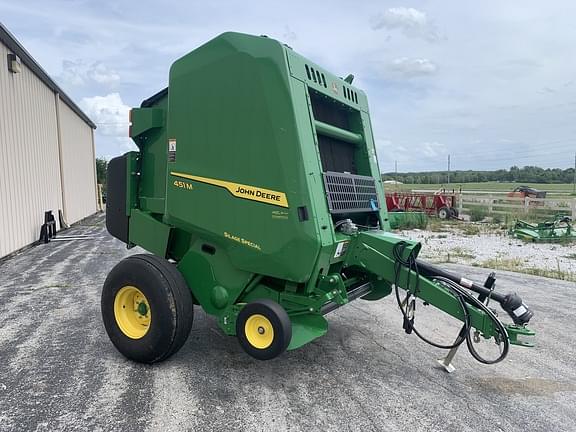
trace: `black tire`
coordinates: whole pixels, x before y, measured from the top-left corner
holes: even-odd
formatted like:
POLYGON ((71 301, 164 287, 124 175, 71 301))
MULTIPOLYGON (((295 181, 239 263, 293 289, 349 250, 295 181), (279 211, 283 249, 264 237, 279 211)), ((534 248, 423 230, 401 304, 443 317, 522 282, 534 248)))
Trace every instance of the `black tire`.
MULTIPOLYGON (((261 299, 248 304, 241 310, 237 318, 236 325, 236 333, 240 344, 246 353, 255 358, 261 360, 270 360, 282 354, 287 348, 291 340, 292 334, 292 325, 287 313, 278 303, 268 299, 261 299), (271 341, 268 346, 262 347, 255 346, 249 339, 247 332, 247 324, 251 318, 257 316, 262 316, 267 319, 273 331, 271 334, 271 341)), ((263 329, 261 335, 265 336, 265 333, 263 329)), ((259 334, 262 327, 258 328, 259 334)))
POLYGON ((447 208, 449 207, 442 207, 437 210, 437 215, 439 219, 449 219, 450 215, 450 210, 447 208))
POLYGON ((452 218, 458 218, 459 214, 458 210, 456 208, 452 207, 450 209, 450 214, 452 218))
MULTIPOLYGON (((186 341, 191 330, 193 319, 193 301, 191 292, 181 274, 175 266, 166 260, 152 255, 141 254, 128 257, 117 264, 108 275, 104 283, 101 300, 101 309, 103 321, 109 337, 116 348, 127 358, 141 363, 156 363, 166 359, 178 351, 186 341), (138 316, 149 320, 147 325, 142 324, 136 331, 146 333, 132 338, 122 329, 116 317, 115 302, 118 301, 118 315, 123 314, 121 289, 129 295, 131 288, 135 288, 143 295, 149 309, 144 307, 146 314, 138 316)), ((137 309, 131 312, 142 314, 139 303, 137 309)))

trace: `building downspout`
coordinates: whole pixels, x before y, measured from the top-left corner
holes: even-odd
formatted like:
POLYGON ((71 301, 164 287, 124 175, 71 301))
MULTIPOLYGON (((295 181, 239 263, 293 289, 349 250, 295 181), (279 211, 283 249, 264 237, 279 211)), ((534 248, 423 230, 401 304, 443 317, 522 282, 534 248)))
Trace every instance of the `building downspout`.
MULTIPOLYGON (((56 120, 59 160, 60 176, 60 180, 62 199, 62 211, 64 220, 67 220, 67 209, 65 189, 63 156, 62 141, 61 121, 60 112, 59 104, 60 106, 60 95, 57 91, 55 94, 56 120)), ((60 226, 60 230, 65 227, 60 226)))
POLYGON ((95 151, 94 129, 92 127, 91 129, 92 152, 93 166, 94 179, 95 191, 95 197, 96 207, 97 211, 103 211, 104 209, 101 204, 99 197, 100 196, 97 178, 96 160, 95 151))

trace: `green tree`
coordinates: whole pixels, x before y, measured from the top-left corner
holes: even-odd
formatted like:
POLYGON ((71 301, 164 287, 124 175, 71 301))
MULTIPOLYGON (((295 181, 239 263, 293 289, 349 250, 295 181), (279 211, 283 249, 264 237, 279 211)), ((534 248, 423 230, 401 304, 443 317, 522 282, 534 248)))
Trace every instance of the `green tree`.
POLYGON ((96 158, 96 165, 97 183, 101 184, 103 185, 103 189, 106 190, 106 186, 107 168, 108 161, 106 159, 102 158, 96 158))

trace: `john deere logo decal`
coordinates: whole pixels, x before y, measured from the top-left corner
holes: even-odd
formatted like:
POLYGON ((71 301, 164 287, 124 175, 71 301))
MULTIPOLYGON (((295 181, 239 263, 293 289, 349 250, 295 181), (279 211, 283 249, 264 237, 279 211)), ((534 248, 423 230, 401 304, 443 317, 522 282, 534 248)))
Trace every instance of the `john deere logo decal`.
POLYGON ((171 172, 171 175, 177 177, 195 181, 220 187, 227 189, 233 196, 287 208, 289 207, 285 193, 258 187, 230 182, 222 180, 209 178, 176 172, 171 172))

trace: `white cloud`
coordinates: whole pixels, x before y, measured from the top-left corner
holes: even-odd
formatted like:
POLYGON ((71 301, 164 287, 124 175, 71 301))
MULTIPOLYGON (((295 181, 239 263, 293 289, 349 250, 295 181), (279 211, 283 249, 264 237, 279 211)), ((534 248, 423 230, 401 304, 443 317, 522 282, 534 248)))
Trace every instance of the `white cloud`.
POLYGON ((111 93, 105 96, 84 97, 81 101, 80 106, 84 111, 97 125, 97 133, 103 136, 109 137, 113 137, 122 151, 134 150, 136 147, 128 136, 129 126, 129 115, 130 107, 123 102, 121 96, 117 93, 111 93))
POLYGON ((406 77, 412 77, 428 75, 432 75, 436 73, 438 69, 437 65, 433 62, 424 58, 414 58, 402 57, 393 60, 388 66, 388 70, 406 77))
POLYGON ((421 38, 431 42, 437 41, 439 37, 436 27, 428 18, 426 13, 414 8, 399 7, 388 9, 383 13, 373 17, 371 20, 371 25, 374 30, 378 30, 384 28, 391 30, 397 29, 402 31, 402 33, 408 37, 417 38, 421 38))
POLYGON ((62 72, 60 76, 61 80, 66 84, 73 86, 84 86, 96 83, 109 87, 115 87, 120 81, 121 77, 117 72, 109 68, 101 62, 88 63, 82 60, 75 61, 67 60, 63 60, 62 65, 62 72))
POLYGON ((429 158, 435 158, 442 157, 447 155, 447 150, 445 145, 438 142, 425 142, 421 144, 422 153, 429 158))
POLYGON ((89 78, 96 82, 101 84, 105 84, 109 85, 118 83, 120 80, 120 75, 116 72, 110 69, 101 63, 94 63, 88 70, 87 74, 89 78))
POLYGON ((86 97, 82 99, 81 106, 88 116, 94 120, 97 124, 101 133, 108 136, 128 136, 129 114, 130 107, 122 102, 121 96, 117 93, 112 93, 105 96, 86 97))

